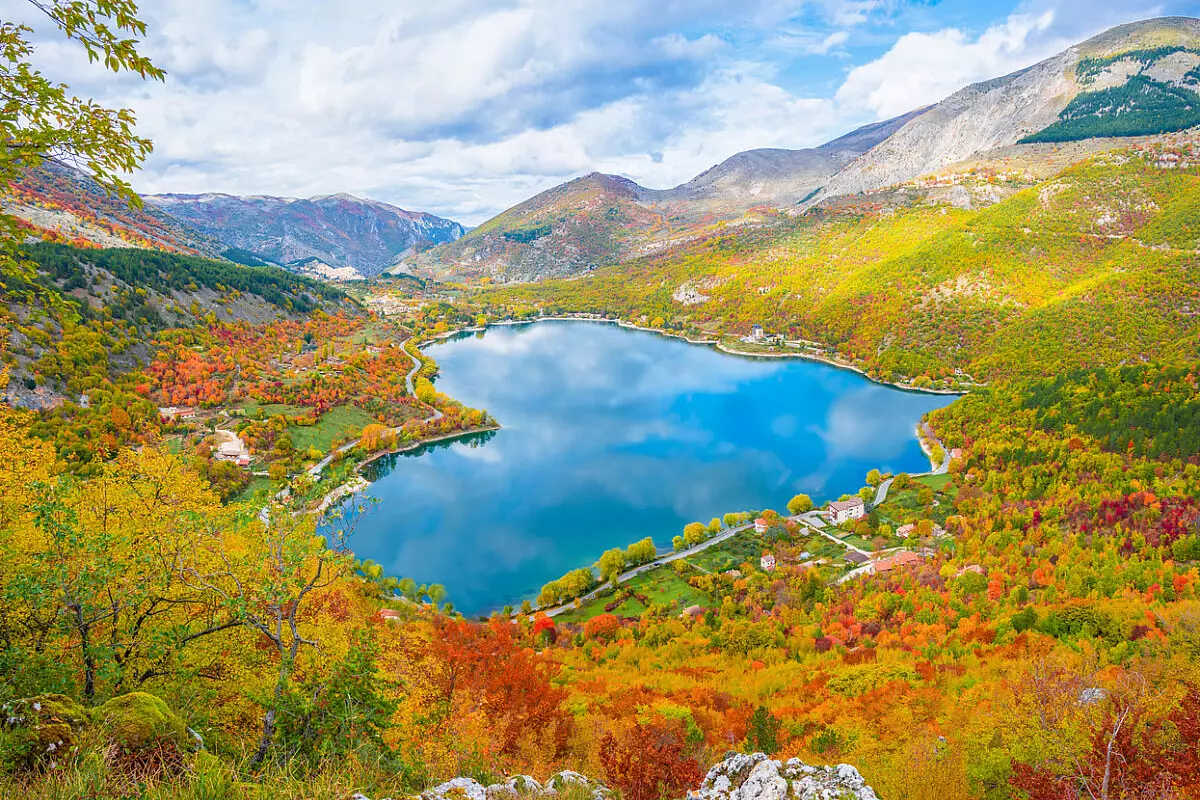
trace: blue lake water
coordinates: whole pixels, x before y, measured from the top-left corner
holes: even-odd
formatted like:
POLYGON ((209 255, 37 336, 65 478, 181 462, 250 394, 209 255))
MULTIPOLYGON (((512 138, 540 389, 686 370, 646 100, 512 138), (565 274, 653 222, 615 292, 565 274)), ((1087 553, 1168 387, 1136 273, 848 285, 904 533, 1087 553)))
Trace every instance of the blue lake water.
POLYGON ((650 333, 587 322, 543 322, 529 325, 495 327, 433 346, 429 351, 442 367, 437 388, 472 407, 487 409, 504 427, 497 433, 379 460, 365 471, 377 502, 359 515, 351 544, 357 555, 380 563, 389 574, 445 584, 456 609, 471 616, 533 597, 545 582, 596 560, 603 550, 651 536, 661 548, 689 522, 741 510, 783 509, 794 493, 808 493, 818 503, 861 488, 868 470, 923 472, 930 467, 913 435, 921 415, 955 398, 906 392, 875 384, 852 372, 800 359, 747 359, 650 333))

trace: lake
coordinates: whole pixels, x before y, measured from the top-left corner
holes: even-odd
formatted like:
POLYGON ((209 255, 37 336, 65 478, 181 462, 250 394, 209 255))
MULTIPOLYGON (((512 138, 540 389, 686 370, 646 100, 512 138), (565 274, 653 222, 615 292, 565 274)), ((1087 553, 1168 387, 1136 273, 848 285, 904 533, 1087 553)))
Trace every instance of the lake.
POLYGON ((747 359, 663 336, 602 323, 541 322, 527 325, 490 327, 484 334, 459 336, 427 350, 442 366, 437 388, 467 405, 488 410, 504 428, 498 432, 378 460, 364 471, 377 502, 359 514, 351 545, 358 557, 376 560, 388 574, 444 584, 457 610, 471 616, 534 597, 542 585, 570 570, 593 563, 604 550, 650 536, 662 548, 689 523, 730 512, 784 507, 795 493, 807 493, 818 503, 860 489, 869 470, 924 472, 930 467, 913 434, 921 415, 955 398, 907 392, 876 384, 855 373, 802 359, 747 359))

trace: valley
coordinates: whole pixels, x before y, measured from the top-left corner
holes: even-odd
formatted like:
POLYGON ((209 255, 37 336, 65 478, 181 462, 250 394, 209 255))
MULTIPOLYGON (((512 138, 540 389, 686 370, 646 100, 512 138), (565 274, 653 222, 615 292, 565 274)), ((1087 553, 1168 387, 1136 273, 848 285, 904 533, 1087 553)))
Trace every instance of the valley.
MULTIPOLYGON (((1 152, 0 327, 0 797, 296 798, 763 800, 837 792, 863 800, 1194 800, 1200 796, 1200 92, 1200 20, 1170 16, 1120 25, 1046 58, 807 149, 746 149, 674 188, 649 189, 627 177, 590 171, 474 226, 345 193, 260 194, 157 192, 142 202, 114 180, 147 157, 127 117, 78 100, 75 130, 49 116, 13 117, 45 153, 1 152), (83 149, 73 167, 55 160, 56 147, 83 149)), ((63 31, 90 30, 109 70, 164 79, 136 50, 144 25, 112 21, 133 40, 112 42, 84 16, 63 31)), ((462 121, 432 126, 437 143, 413 153, 414 171, 452 135, 475 135, 462 121)), ((355 97, 357 76, 330 63, 323 71, 339 103, 355 97)), ((477 150, 453 166, 459 175, 491 162, 477 150)), ((29 30, 8 26, 16 60, 29 30)), ((399 23, 379 33, 378 47, 406 33, 399 23)))

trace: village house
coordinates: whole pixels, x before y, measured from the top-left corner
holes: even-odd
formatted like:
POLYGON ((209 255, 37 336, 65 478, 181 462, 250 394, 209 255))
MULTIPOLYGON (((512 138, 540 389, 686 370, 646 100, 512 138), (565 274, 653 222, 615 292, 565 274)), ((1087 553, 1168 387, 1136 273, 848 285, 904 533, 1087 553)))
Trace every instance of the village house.
POLYGON ((240 467, 248 467, 251 462, 251 456, 243 441, 238 437, 225 431, 220 431, 228 436, 218 447, 214 455, 215 460, 230 462, 240 467))
POLYGON ((764 518, 757 518, 754 523, 754 529, 757 534, 765 534, 771 527, 769 522, 764 518))
POLYGON ((900 526, 896 530, 896 535, 901 538, 907 538, 913 534, 915 530, 915 524, 911 523, 900 526))
POLYGON ((171 422, 176 420, 193 419, 196 417, 196 409, 187 407, 159 407, 158 410, 160 417, 164 422, 171 422))
POLYGON ((843 559, 849 563, 859 566, 866 563, 871 559, 865 554, 855 550, 847 550, 843 555, 843 559))
POLYGON ((754 324, 751 329, 751 339, 758 341, 763 340, 765 335, 764 328, 758 324, 754 324))
POLYGON ((682 611, 680 616, 695 620, 703 618, 706 612, 704 608, 698 605, 692 605, 682 611))
POLYGON ((908 551, 902 551, 893 555, 874 562, 871 566, 870 570, 872 574, 880 574, 921 563, 922 559, 918 554, 908 551))
POLYGON ((832 501, 829 505, 829 516, 834 525, 840 525, 855 519, 863 518, 866 512, 864 500, 856 497, 845 501, 832 501))
POLYGON ((971 564, 962 568, 956 573, 956 577, 961 577, 968 573, 972 573, 982 575, 986 574, 984 569, 982 566, 975 564, 971 564))
POLYGON ((760 565, 763 570, 769 572, 774 570, 776 566, 776 560, 774 555, 770 553, 764 553, 760 559, 760 565))

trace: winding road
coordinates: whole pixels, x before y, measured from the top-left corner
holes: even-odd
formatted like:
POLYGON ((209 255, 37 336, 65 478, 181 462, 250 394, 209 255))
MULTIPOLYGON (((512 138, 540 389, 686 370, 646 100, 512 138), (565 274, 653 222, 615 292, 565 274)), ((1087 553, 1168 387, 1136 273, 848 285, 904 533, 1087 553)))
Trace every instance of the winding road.
MULTIPOLYGON (((318 480, 322 472, 338 457, 358 447, 360 440, 353 440, 330 452, 330 453, 324 458, 307 471, 309 476, 318 480)), ((407 339, 402 346, 414 362, 414 366, 406 375, 405 379, 407 392, 412 397, 416 397, 414 378, 424 364, 421 359, 408 350, 408 343, 413 340, 407 339)), ((431 422, 442 418, 444 413, 432 405, 427 404, 433 413, 420 421, 425 422, 431 422)), ((386 430, 385 435, 395 436, 401 431, 400 426, 386 430)))
MULTIPOLYGON (((686 550, 666 554, 652 561, 629 570, 618 576, 617 582, 622 583, 648 571, 661 567, 671 562, 689 557, 726 540, 739 533, 753 527, 753 522, 732 528, 727 528, 714 536, 686 550)), ((575 608, 575 600, 567 603, 545 611, 546 616, 554 617, 575 608)), ((578 599, 581 605, 597 598, 603 590, 609 587, 609 582, 605 583, 578 599)))

